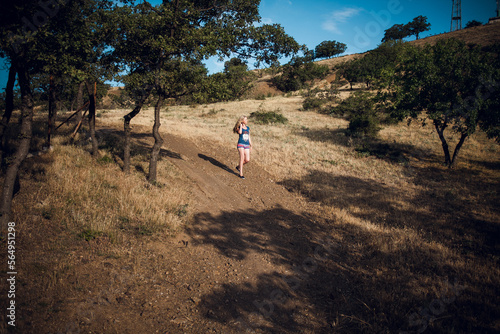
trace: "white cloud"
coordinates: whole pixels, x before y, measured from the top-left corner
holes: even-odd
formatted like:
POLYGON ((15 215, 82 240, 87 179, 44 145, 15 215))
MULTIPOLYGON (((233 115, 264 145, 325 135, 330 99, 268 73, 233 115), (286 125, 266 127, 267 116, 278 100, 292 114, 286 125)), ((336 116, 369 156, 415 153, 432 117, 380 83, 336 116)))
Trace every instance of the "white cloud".
POLYGON ((261 21, 262 24, 273 24, 273 20, 270 18, 262 18, 261 21))
POLYGON ((322 27, 324 30, 332 32, 338 34, 342 34, 342 33, 338 26, 339 23, 345 23, 349 19, 359 14, 362 10, 358 8, 344 8, 344 9, 332 12, 324 22, 323 21, 322 27))

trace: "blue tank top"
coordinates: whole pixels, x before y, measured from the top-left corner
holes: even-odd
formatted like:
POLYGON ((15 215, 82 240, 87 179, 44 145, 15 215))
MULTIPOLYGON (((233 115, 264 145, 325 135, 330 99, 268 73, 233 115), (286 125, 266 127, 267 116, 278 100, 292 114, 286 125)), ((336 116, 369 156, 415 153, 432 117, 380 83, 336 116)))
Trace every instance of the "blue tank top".
POLYGON ((244 128, 243 127, 242 132, 243 133, 239 134, 238 144, 242 144, 249 145, 249 135, 250 129, 247 125, 246 129, 244 128))

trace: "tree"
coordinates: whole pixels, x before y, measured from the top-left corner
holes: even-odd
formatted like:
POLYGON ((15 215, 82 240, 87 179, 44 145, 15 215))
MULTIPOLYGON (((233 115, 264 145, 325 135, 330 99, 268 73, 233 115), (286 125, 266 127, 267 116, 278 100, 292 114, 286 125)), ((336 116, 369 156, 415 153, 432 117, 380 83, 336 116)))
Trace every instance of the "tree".
POLYGON ((256 76, 253 72, 248 70, 248 66, 245 61, 238 58, 233 58, 224 63, 224 70, 225 71, 213 74, 203 79, 201 87, 190 96, 191 101, 198 103, 211 103, 215 102, 235 100, 243 96, 243 94, 251 88, 251 79, 256 76))
MULTIPOLYGON (((14 189, 18 176, 19 168, 29 152, 32 134, 33 111, 34 105, 32 78, 44 72, 75 75, 79 73, 85 73, 84 68, 92 68, 97 55, 102 54, 102 49, 95 43, 96 39, 88 39, 89 35, 93 35, 99 31, 96 26, 90 27, 86 25, 76 27, 75 22, 86 23, 101 22, 94 17, 100 15, 101 9, 109 8, 113 1, 77 0, 69 2, 27 0, 20 2, 9 2, 4 4, 0 13, 0 50, 1 56, 5 56, 17 73, 18 81, 21 94, 21 125, 17 142, 17 150, 10 159, 10 163, 6 169, 0 204, 1 223, 4 227, 10 217, 12 200, 14 189), (86 36, 78 35, 81 30, 86 36), (83 53, 76 52, 77 48, 83 53), (95 57, 85 57, 91 55, 95 57)), ((51 109, 49 114, 52 122, 55 109, 51 109)))
POLYGON ((408 26, 403 24, 396 24, 391 27, 385 30, 385 33, 382 42, 392 41, 394 40, 399 41, 408 36, 409 36, 408 26))
POLYGON ((384 77, 390 76, 399 55, 402 51, 404 47, 404 43, 396 41, 389 41, 382 44, 364 56, 353 61, 344 64, 342 68, 342 73, 346 79, 350 82, 352 90, 352 84, 356 82, 364 82, 368 89, 376 81, 383 80, 384 77))
POLYGON ((345 52, 347 48, 346 44, 334 41, 324 41, 315 47, 315 59, 328 58, 330 58, 343 53, 345 52))
POLYGON ((500 74, 498 63, 493 62, 495 58, 489 53, 482 51, 478 46, 468 46, 463 42, 455 39, 439 40, 434 46, 427 46, 423 49, 408 45, 404 54, 397 64, 390 92, 388 96, 393 103, 392 116, 400 120, 407 119, 411 120, 422 119, 424 125, 428 119, 433 125, 440 139, 444 155, 444 163, 450 167, 454 166, 462 146, 467 138, 474 133, 479 126, 488 133, 490 137, 498 137, 498 132, 500 120, 498 116, 498 98, 500 74), (450 128, 460 136, 452 155, 444 132, 450 128))
MULTIPOLYGON (((275 62, 280 55, 289 55, 298 51, 299 45, 277 25, 254 26, 252 23, 259 20, 257 0, 247 1, 236 1, 224 0, 215 2, 207 0, 194 1, 182 0, 164 0, 161 5, 153 6, 146 1, 134 6, 123 6, 119 10, 121 17, 119 29, 128 33, 117 34, 114 46, 114 57, 133 73, 142 73, 145 77, 140 81, 147 86, 152 85, 157 97, 155 109, 155 123, 153 127, 153 135, 155 142, 152 149, 148 179, 152 183, 156 182, 156 162, 163 141, 159 132, 160 122, 160 110, 164 100, 171 97, 176 97, 192 90, 196 80, 190 82, 184 81, 191 76, 183 77, 179 86, 173 78, 179 78, 177 69, 171 66, 172 62, 180 64, 194 64, 203 58, 215 55, 224 56, 235 54, 244 59, 254 57, 258 63, 262 62, 269 63, 275 62)), ((191 70, 197 68, 189 65, 191 70)))
POLYGON ((357 60, 355 60, 344 63, 340 70, 341 75, 349 82, 351 91, 353 88, 353 84, 357 82, 361 82, 364 81, 363 74, 363 70, 361 66, 361 62, 357 60))
POLYGON ((410 36, 415 35, 417 40, 419 39, 419 34, 426 31, 430 30, 430 23, 427 23, 427 17, 423 16, 419 15, 421 16, 416 17, 410 22, 408 23, 406 29, 409 31, 408 36, 410 36))
POLYGON ((312 61, 314 58, 311 52, 302 57, 293 57, 291 61, 283 66, 281 75, 273 77, 272 82, 279 90, 286 92, 294 91, 308 87, 310 82, 315 79, 322 79, 328 74, 329 70, 327 66, 316 64, 312 61))
POLYGON ((380 121, 377 112, 375 101, 372 93, 359 91, 351 95, 340 103, 339 105, 332 109, 332 114, 347 115, 349 122, 348 128, 346 134, 355 137, 365 137, 372 138, 376 137, 381 128, 379 127, 380 121))
POLYGON ((34 42, 33 34, 26 31, 26 27, 22 27, 22 19, 28 17, 32 17, 35 12, 37 3, 34 1, 25 1, 20 4, 16 4, 12 2, 4 4, 0 13, 0 48, 2 55, 9 59, 11 66, 16 71, 21 94, 21 125, 18 137, 17 149, 10 159, 5 173, 4 180, 0 202, 0 226, 3 230, 10 221, 12 200, 20 166, 28 154, 30 146, 32 133, 32 123, 34 114, 33 105, 33 95, 30 84, 30 70, 32 65, 31 60, 33 56, 33 44, 30 49, 30 44, 34 42))
POLYGON ((427 23, 427 17, 423 16, 416 17, 410 22, 406 24, 396 24, 386 30, 383 38, 382 42, 392 41, 393 40, 400 41, 406 37, 415 35, 417 40, 419 39, 419 34, 430 29, 430 23, 427 23))
POLYGON ((470 28, 478 26, 482 26, 483 24, 480 22, 476 20, 472 20, 470 21, 466 24, 465 28, 470 28))

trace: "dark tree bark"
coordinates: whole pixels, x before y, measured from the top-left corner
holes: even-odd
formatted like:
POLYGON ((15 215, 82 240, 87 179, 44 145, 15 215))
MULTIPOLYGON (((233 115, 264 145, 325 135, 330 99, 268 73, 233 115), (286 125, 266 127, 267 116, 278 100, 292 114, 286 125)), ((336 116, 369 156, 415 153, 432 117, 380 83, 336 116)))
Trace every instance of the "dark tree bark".
POLYGON ((155 142, 152 149, 149 168, 148 181, 152 183, 156 182, 157 178, 157 163, 162 144, 163 144, 163 140, 159 132, 160 124, 161 126, 160 119, 160 113, 161 107, 163 103, 164 97, 160 91, 157 103, 155 107, 154 116, 155 119, 153 129, 153 135, 155 142))
POLYGON ((444 136, 444 130, 445 130, 447 126, 446 122, 441 123, 435 120, 434 123, 435 128, 441 141, 442 146, 445 158, 445 160, 444 164, 448 166, 452 165, 451 164, 451 159, 449 151, 449 147, 446 140, 444 136))
POLYGON ((0 148, 2 156, 0 159, 3 158, 3 153, 7 146, 7 131, 9 122, 13 112, 14 106, 14 88, 16 76, 16 70, 12 64, 9 70, 8 79, 6 87, 6 92, 5 105, 6 105, 4 114, 0 123, 0 148))
POLYGON ((124 116, 124 132, 125 136, 124 151, 124 164, 123 171, 128 174, 130 171, 130 149, 131 143, 130 145, 131 130, 130 123, 133 118, 140 112, 146 100, 149 96, 151 92, 152 88, 147 88, 145 94, 137 102, 135 107, 132 112, 124 116))
POLYGON ((92 146, 92 150, 91 152, 94 157, 98 157, 99 154, 98 149, 98 144, 96 136, 96 129, 95 125, 96 121, 96 81, 90 86, 87 82, 87 87, 89 95, 89 102, 90 100, 89 109, 89 128, 92 146))
POLYGON ((467 134, 462 134, 460 139, 456 147, 455 148, 453 156, 450 164, 449 167, 452 168, 455 166, 455 163, 459 153, 465 141, 468 136, 467 134))
POLYGON ((1 197, 0 210, 0 225, 4 230, 11 217, 11 209, 15 186, 20 166, 26 157, 29 151, 32 135, 33 109, 33 98, 30 84, 29 75, 27 69, 23 66, 16 64, 18 75, 22 101, 21 108, 21 125, 19 137, 20 138, 18 147, 6 171, 1 197))

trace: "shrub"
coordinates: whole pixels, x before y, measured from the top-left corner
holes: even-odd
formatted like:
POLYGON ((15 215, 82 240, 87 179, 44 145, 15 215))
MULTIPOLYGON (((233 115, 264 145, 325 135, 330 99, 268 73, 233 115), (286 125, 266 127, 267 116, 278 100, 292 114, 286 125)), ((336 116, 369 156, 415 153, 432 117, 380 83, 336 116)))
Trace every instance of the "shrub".
POLYGON ((315 97, 308 97, 304 100, 303 105, 303 110, 317 110, 321 108, 327 101, 324 99, 319 98, 315 97))
POLYGON ((253 112, 249 115, 256 123, 263 124, 268 124, 272 123, 273 124, 277 123, 286 124, 289 120, 281 114, 278 109, 277 111, 273 111, 269 112, 261 111, 253 112))
POLYGON ((351 116, 350 119, 347 131, 347 135, 355 137, 376 137, 381 128, 377 117, 373 112, 360 112, 351 116))
POLYGON ((336 107, 332 109, 331 113, 341 115, 347 115, 349 122, 347 133, 349 136, 358 137, 376 137, 381 128, 380 127, 380 120, 377 114, 373 97, 370 93, 364 92, 357 92, 343 101, 336 107))

